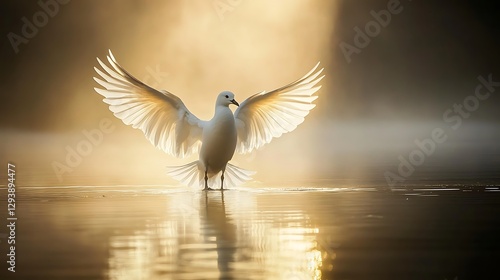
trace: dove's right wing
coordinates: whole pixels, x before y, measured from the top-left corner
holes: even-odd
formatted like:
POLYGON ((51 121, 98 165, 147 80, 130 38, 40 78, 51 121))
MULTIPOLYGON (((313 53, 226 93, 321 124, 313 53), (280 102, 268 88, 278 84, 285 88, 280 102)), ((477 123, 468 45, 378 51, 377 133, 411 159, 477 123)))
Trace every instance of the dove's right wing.
POLYGON ((300 79, 281 88, 268 92, 263 92, 253 95, 242 102, 234 114, 238 133, 237 153, 247 153, 262 146, 285 133, 292 131, 298 126, 315 106, 312 102, 319 97, 314 95, 322 86, 316 86, 324 76, 320 76, 323 68, 317 70, 320 62, 308 73, 300 79))
POLYGON ((131 75, 117 63, 110 50, 107 58, 112 68, 109 67, 98 58, 97 59, 104 72, 94 66, 95 70, 103 79, 94 77, 94 80, 104 88, 94 88, 98 93, 104 97, 103 101, 108 104, 111 111, 126 124, 143 131, 145 135, 152 144, 169 154, 178 157, 184 157, 198 150, 201 143, 201 139, 204 123, 189 111, 180 98, 166 91, 159 91, 148 86, 131 75))

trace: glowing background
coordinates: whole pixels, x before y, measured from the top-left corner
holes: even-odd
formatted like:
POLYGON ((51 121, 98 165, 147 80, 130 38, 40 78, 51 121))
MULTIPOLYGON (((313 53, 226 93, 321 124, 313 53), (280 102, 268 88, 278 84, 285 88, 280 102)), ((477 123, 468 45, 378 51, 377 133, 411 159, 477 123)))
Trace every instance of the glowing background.
MULTIPOLYGON (((399 279, 382 273, 411 275, 418 279, 453 279, 472 264, 474 272, 496 265, 498 244, 498 187, 483 187, 498 179, 500 164, 498 92, 494 93, 454 132, 443 122, 442 113, 474 92, 478 76, 492 74, 495 80, 500 80, 498 48, 500 40, 496 11, 489 1, 455 1, 453 5, 440 1, 400 1, 404 9, 348 64, 339 47, 340 42, 353 43, 354 27, 362 27, 373 19, 370 12, 385 9, 389 1, 294 1, 234 0, 235 5, 221 16, 213 4, 226 1, 106 1, 90 0, 68 2, 16 55, 5 35, 3 40, 0 88, 0 160, 15 162, 23 227, 19 229, 21 272, 31 277, 56 274, 60 277, 97 275, 113 279, 160 278, 169 272, 186 277, 224 277, 224 273, 246 271, 254 278, 311 279, 335 275, 342 279, 372 278, 399 279), (228 191, 225 204, 219 192, 193 193, 166 185, 175 183, 165 175, 164 166, 191 161, 174 159, 151 146, 140 131, 131 129, 115 119, 93 89, 95 56, 103 57, 111 48, 121 64, 138 78, 179 95, 199 118, 209 118, 213 111, 213 101, 220 90, 232 90, 240 102, 257 91, 274 89, 301 76, 320 60, 327 74, 316 107, 299 128, 248 157, 235 157, 237 165, 258 171, 254 179, 261 181, 239 191, 228 191), (427 138, 436 126, 445 129, 450 140, 440 145, 410 179, 426 187, 414 189, 398 188, 391 192, 375 191, 386 184, 382 173, 397 170, 399 154, 405 157, 415 148, 414 140, 427 138), (95 131, 103 119, 110 119, 114 128, 75 168, 58 180, 51 163, 65 163, 66 147, 74 148, 85 139, 82 130, 95 131), (427 187, 439 181, 462 184, 463 188, 427 187), (79 185, 53 189, 53 185, 79 185)), ((23 16, 29 18, 40 9, 36 1, 4 1, 0 10, 2 34, 21 31, 23 16)), ((7 211, 0 211, 0 220, 5 220, 7 211)))
MULTIPOLYGON (((300 77, 320 60, 326 73, 317 106, 297 130, 276 140, 250 157, 235 157, 235 161, 244 168, 258 170, 257 181, 278 182, 318 179, 339 180, 340 184, 363 180, 384 180, 383 171, 397 169, 399 155, 406 156, 414 147, 413 140, 428 137, 433 128, 443 126, 442 113, 474 92, 477 75, 498 75, 499 56, 495 55, 498 44, 496 21, 485 2, 473 5, 463 1, 455 5, 402 2, 403 12, 392 16, 391 22, 348 64, 339 46, 342 41, 353 45, 354 27, 362 27, 373 18, 369 12, 386 9, 387 1, 356 3, 345 1, 296 1, 209 1, 75 1, 60 7, 60 11, 27 43, 19 46, 20 52, 15 55, 8 40, 4 40, 1 91, 3 108, 1 122, 2 158, 19 163, 25 175, 19 178, 20 182, 33 185, 60 184, 158 184, 173 183, 164 173, 164 166, 181 164, 193 159, 179 160, 168 156, 151 146, 140 131, 134 130, 115 119, 93 89, 95 56, 103 58, 108 49, 112 49, 120 63, 134 75, 159 88, 167 89, 181 97, 192 112, 204 120, 212 117, 215 95, 222 90, 232 90, 240 102, 253 93, 279 87, 300 77), (111 119, 115 128, 78 166, 58 180, 51 165, 54 161, 64 163, 67 146, 74 148, 84 137, 81 131, 95 129, 103 118, 111 119), (217 10, 214 5, 223 2, 229 10, 217 10)), ((437 177, 492 178, 499 165, 498 94, 493 94, 437 151, 415 174, 437 173, 437 177)), ((37 4, 17 1, 5 3, 3 31, 20 33, 23 15, 29 18, 41 8, 37 4)))

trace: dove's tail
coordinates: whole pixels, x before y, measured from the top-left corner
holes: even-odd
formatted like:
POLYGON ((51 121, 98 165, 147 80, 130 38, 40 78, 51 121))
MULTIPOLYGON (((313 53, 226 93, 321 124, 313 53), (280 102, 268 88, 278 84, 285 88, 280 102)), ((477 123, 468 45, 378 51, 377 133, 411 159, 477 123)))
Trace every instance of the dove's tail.
POLYGON ((194 161, 183 166, 177 166, 167 167, 167 174, 171 177, 180 182, 184 185, 192 187, 196 187, 203 186, 204 175, 203 168, 202 164, 198 161, 194 161))
MULTIPOLYGON (((167 174, 178 181, 182 184, 190 187, 197 188, 204 187, 204 167, 202 163, 197 160, 182 166, 167 167, 167 174)), ((244 169, 228 163, 224 175, 224 188, 229 187, 235 187, 240 185, 246 181, 250 180, 252 175, 254 175, 256 172, 244 169)), ((210 188, 220 188, 221 179, 220 172, 217 174, 213 174, 209 175, 208 184, 210 188)))
MULTIPOLYGON (((256 173, 255 171, 247 170, 228 163, 226 166, 226 169, 224 175, 224 187, 229 186, 229 187, 233 187, 238 186, 242 184, 246 181, 251 180, 253 175, 256 173)), ((219 184, 220 186, 220 176, 216 176, 216 178, 219 184)))

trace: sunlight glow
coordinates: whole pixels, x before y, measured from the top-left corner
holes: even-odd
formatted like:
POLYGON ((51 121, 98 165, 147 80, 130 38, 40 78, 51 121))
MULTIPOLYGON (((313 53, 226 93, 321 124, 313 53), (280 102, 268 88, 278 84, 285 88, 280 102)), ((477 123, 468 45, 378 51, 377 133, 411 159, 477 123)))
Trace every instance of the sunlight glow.
POLYGON ((316 239, 319 232, 318 228, 309 226, 310 220, 307 214, 296 211, 290 215, 268 213, 268 219, 261 221, 262 213, 255 213, 256 203, 254 194, 242 192, 229 193, 225 199, 218 192, 205 195, 197 193, 180 193, 173 195, 166 210, 172 218, 167 221, 148 221, 144 230, 134 232, 128 235, 115 234, 110 241, 109 272, 110 279, 161 279, 167 273, 183 274, 187 277, 198 275, 218 277, 229 276, 235 271, 259 273, 266 279, 321 279, 322 259, 323 253, 317 248, 316 239), (289 220, 294 222, 294 227, 289 227, 289 220))

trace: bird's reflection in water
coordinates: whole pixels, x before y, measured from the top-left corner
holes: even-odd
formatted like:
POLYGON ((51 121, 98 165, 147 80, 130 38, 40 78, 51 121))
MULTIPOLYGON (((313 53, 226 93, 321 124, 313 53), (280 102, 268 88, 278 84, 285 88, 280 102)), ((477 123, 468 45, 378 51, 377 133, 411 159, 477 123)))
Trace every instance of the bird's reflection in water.
POLYGON ((260 200, 258 205, 259 194, 233 190, 220 191, 192 192, 173 193, 166 196, 163 204, 141 205, 142 209, 155 209, 156 213, 149 217, 142 226, 136 224, 116 231, 110 237, 108 266, 110 279, 164 279, 166 275, 175 279, 282 279, 321 279, 322 253, 315 244, 320 229, 311 224, 311 220, 304 210, 282 205, 272 199, 260 200))
POLYGON ((234 262, 235 260, 234 256, 236 251, 237 236, 236 235, 236 226, 232 221, 232 219, 227 217, 224 196, 224 191, 205 191, 204 193, 205 199, 201 201, 203 205, 199 208, 205 210, 200 212, 200 218, 205 221, 206 227, 203 232, 206 241, 215 240, 217 256, 217 266, 220 273, 220 279, 228 279, 232 278, 232 269, 230 264, 234 262))

